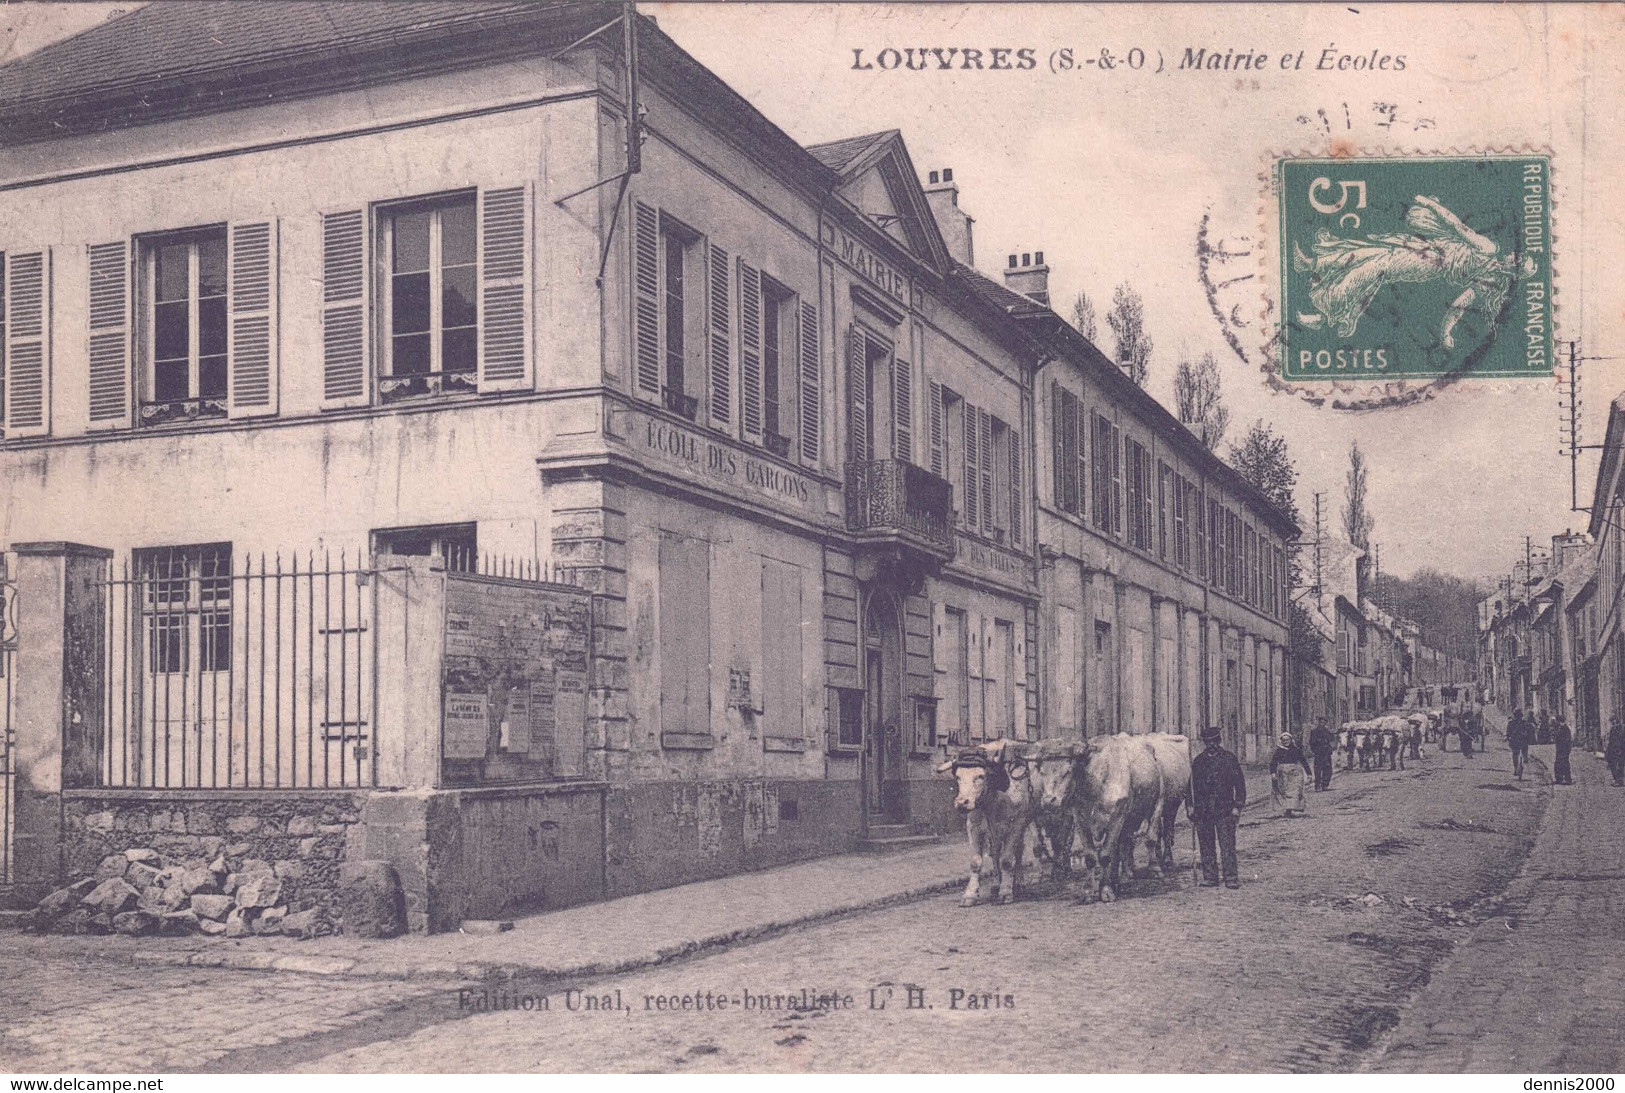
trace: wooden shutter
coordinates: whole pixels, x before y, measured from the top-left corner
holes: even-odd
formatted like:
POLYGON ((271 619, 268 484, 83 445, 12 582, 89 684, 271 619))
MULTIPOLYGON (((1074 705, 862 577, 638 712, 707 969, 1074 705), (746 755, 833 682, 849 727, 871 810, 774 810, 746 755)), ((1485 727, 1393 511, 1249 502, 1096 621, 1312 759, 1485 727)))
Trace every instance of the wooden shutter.
POLYGON ((636 387, 642 393, 659 397, 661 384, 660 336, 660 262, 659 214, 655 209, 639 201, 635 207, 633 228, 634 264, 634 348, 636 387))
POLYGON ((1057 445, 1056 458, 1058 483, 1056 496, 1060 507, 1069 513, 1082 514, 1081 494, 1083 484, 1079 476, 1082 464, 1079 448, 1079 404, 1073 392, 1057 386, 1055 417, 1056 415, 1057 445))
POLYGON ((967 401, 961 401, 961 408, 965 449, 963 464, 965 504, 965 523, 969 526, 978 525, 980 517, 980 472, 978 411, 967 401))
POLYGON ((324 406, 333 407, 364 405, 368 397, 366 297, 366 213, 360 209, 323 215, 323 342, 324 406))
POLYGON ((1012 427, 1007 433, 1007 440, 1009 449, 1010 519, 1010 541, 1014 544, 1022 544, 1023 536, 1024 508, 1023 504, 1024 484, 1022 476, 1022 461, 1021 434, 1012 427))
POLYGON ((278 229, 277 222, 256 222, 231 225, 228 232, 228 413, 233 418, 275 415, 278 401, 278 290, 279 286, 278 229))
POLYGON ((48 250, 7 254, 6 304, 5 437, 10 438, 46 435, 49 431, 50 389, 50 284, 51 256, 48 250))
POLYGON ((943 388, 941 384, 932 380, 928 380, 928 430, 930 471, 939 476, 946 476, 946 427, 943 388))
POLYGON ((478 258, 480 275, 478 389, 482 392, 525 390, 535 386, 529 349, 529 288, 531 196, 528 184, 500 189, 482 190, 479 196, 478 258))
POLYGON ((993 470, 994 456, 992 440, 991 417, 985 410, 977 410, 981 438, 979 468, 981 473, 982 503, 982 524, 985 530, 991 531, 995 526, 994 512, 995 508, 993 493, 993 470))
POLYGON ((1069 425, 1076 462, 1075 476, 1076 484, 1076 514, 1081 518, 1086 516, 1088 501, 1088 468, 1089 464, 1088 443, 1088 431, 1086 425, 1087 410, 1083 401, 1075 396, 1071 402, 1071 420, 1069 425))
POLYGON ((726 425, 731 422, 732 401, 730 260, 726 249, 711 244, 708 263, 709 379, 708 401, 710 418, 715 424, 726 425))
POLYGON ((1115 534, 1121 535, 1124 529, 1123 510, 1122 440, 1120 428, 1114 424, 1108 426, 1107 435, 1111 473, 1110 481, 1112 493, 1111 502, 1112 524, 1111 530, 1115 534))
POLYGON ((91 429, 127 428, 131 425, 130 384, 130 262, 128 241, 120 241, 89 246, 89 425, 91 429))
POLYGON ((868 394, 866 348, 866 339, 862 329, 854 324, 849 332, 848 375, 848 424, 849 428, 848 461, 853 462, 868 462, 870 458, 868 419, 868 394))
POLYGON ((814 303, 803 301, 800 306, 799 336, 800 352, 800 441, 803 460, 811 467, 818 467, 821 460, 821 408, 822 378, 821 374, 819 310, 814 303))
POLYGON ((747 437, 761 439, 764 423, 763 413, 762 308, 760 271, 740 258, 738 265, 741 348, 740 370, 741 386, 740 396, 742 429, 747 437))
POLYGON ((894 458, 906 462, 913 462, 912 439, 912 366, 910 361, 900 357, 893 360, 892 375, 892 401, 893 446, 894 458))

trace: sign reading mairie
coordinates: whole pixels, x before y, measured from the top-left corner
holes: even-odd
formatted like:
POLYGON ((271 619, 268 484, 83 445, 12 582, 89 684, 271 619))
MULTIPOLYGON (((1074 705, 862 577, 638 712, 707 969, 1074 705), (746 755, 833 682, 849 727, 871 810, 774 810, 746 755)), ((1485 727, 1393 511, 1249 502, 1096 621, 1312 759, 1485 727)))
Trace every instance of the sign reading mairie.
POLYGON ((833 224, 824 224, 823 229, 823 244, 845 264, 867 282, 901 303, 908 304, 911 296, 908 278, 863 246, 848 234, 833 224))

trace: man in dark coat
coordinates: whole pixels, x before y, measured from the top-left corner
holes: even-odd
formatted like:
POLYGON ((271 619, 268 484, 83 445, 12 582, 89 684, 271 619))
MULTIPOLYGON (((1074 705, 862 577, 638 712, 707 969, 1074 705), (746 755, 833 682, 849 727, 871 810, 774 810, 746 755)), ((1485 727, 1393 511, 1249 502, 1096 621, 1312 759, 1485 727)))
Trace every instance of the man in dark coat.
POLYGON ((1515 709, 1507 725, 1506 737, 1512 756, 1513 771, 1517 780, 1522 780, 1524 765, 1527 760, 1528 750, 1533 732, 1533 723, 1527 720, 1521 710, 1515 709))
POLYGON ((1332 773, 1335 738, 1329 730, 1324 717, 1317 717, 1316 726, 1309 735, 1308 741, 1314 765, 1314 782, 1317 792, 1329 789, 1332 773))
POLYGON ((1224 885, 1229 888, 1240 888, 1236 846, 1237 823, 1246 799, 1245 778, 1238 758, 1221 745, 1221 729, 1215 726, 1206 729, 1200 734, 1205 750, 1193 759, 1188 807, 1198 836, 1203 874, 1202 887, 1215 887, 1219 884, 1221 857, 1224 885))
POLYGON ((1611 718, 1611 724, 1605 747, 1605 758, 1610 770, 1614 786, 1625 786, 1625 724, 1622 724, 1620 715, 1616 714, 1611 718))
POLYGON ((1555 753, 1553 770, 1554 782, 1561 785, 1573 785, 1570 757, 1573 739, 1571 730, 1564 716, 1560 711, 1552 724, 1552 733, 1555 753))

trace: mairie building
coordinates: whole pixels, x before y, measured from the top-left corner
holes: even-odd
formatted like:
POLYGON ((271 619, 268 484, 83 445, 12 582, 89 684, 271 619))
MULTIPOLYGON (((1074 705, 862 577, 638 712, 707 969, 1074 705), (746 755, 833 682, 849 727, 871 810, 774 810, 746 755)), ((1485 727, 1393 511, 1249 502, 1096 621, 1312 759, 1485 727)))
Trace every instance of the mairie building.
POLYGON ((326 822, 287 819, 275 853, 384 861, 399 872, 413 928, 596 899, 871 844, 902 843, 952 826, 951 791, 934 769, 946 752, 984 740, 1222 726, 1253 757, 1282 720, 1286 520, 1055 314, 1014 257, 1003 285, 979 272, 951 171, 922 176, 895 130, 804 148, 659 30, 616 4, 253 4, 155 3, 0 68, 0 266, 3 337, 0 539, 19 616, 10 637, 16 802, 4 888, 155 836, 207 842, 210 808, 264 821, 307 799, 326 822))

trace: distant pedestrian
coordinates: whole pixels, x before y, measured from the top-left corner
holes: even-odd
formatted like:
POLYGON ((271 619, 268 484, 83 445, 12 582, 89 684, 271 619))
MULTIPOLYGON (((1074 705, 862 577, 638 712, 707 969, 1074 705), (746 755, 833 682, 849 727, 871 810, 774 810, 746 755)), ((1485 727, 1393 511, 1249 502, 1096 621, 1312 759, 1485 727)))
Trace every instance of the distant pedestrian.
POLYGON ((1533 734, 1532 742, 1544 745, 1551 742, 1552 738, 1551 720, 1548 711, 1542 710, 1539 715, 1538 722, 1538 728, 1533 734))
POLYGON ((1512 756, 1513 773, 1518 780, 1523 780, 1523 772, 1527 759, 1530 740, 1535 730, 1532 721, 1526 719, 1522 711, 1515 709, 1506 729, 1506 737, 1512 756))
POLYGON ((1555 718, 1552 728, 1553 740, 1555 751, 1553 774, 1555 783, 1562 785, 1573 785, 1570 761, 1573 739, 1571 729, 1561 711, 1555 718))
POLYGON ((1610 728, 1605 747, 1605 758, 1610 770, 1614 786, 1625 786, 1625 727, 1618 713, 1611 718, 1610 728))
POLYGON ((1245 780, 1239 760, 1221 745, 1222 733, 1218 726, 1210 726, 1200 734, 1205 749, 1193 759, 1190 794, 1188 806, 1198 837, 1203 876, 1202 887, 1216 887, 1220 882, 1220 867, 1222 858, 1223 882, 1227 888, 1240 888, 1236 846, 1237 823, 1246 799, 1245 780))
POLYGON ((1291 733, 1282 732, 1270 762, 1273 795, 1276 806, 1281 808, 1285 817, 1289 818, 1307 811, 1304 789, 1305 780, 1311 773, 1309 764, 1302 749, 1296 742, 1291 733))
POLYGON ((1325 717, 1318 717, 1316 721, 1316 726, 1309 735, 1309 744, 1313 762, 1315 787, 1317 791, 1329 790, 1333 768, 1333 757, 1336 741, 1329 729, 1325 717))

